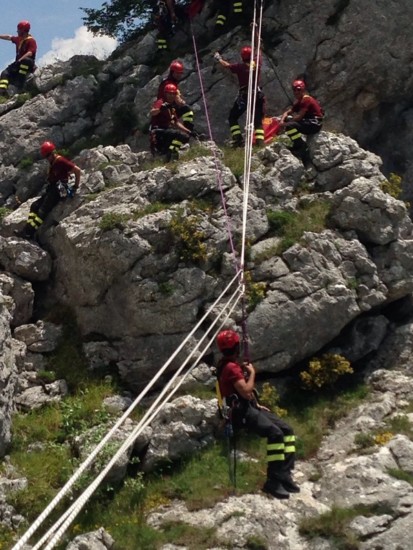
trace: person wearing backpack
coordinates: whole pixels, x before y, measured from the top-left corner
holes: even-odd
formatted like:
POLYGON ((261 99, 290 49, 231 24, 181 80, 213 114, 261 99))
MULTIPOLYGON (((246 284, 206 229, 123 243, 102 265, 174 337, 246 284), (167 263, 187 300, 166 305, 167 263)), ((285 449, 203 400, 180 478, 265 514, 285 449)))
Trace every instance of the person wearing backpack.
POLYGON ((63 156, 58 154, 55 146, 53 142, 47 141, 40 146, 40 155, 47 160, 49 164, 49 169, 47 177, 47 185, 44 193, 31 206, 25 228, 18 236, 28 239, 33 239, 37 231, 41 227, 49 212, 62 200, 73 195, 79 187, 81 171, 77 165, 63 156), (69 184, 69 179, 72 174, 74 175, 74 184, 72 188, 69 184))
POLYGON ((234 330, 223 330, 217 336, 217 345, 222 354, 217 366, 217 374, 220 396, 231 411, 231 417, 234 431, 242 428, 261 437, 267 437, 267 479, 263 487, 263 491, 279 499, 288 499, 290 493, 298 493, 300 489, 291 476, 295 460, 295 436, 291 427, 286 423, 257 402, 255 391, 255 369, 251 363, 241 364, 239 359, 240 347, 240 338, 234 330))

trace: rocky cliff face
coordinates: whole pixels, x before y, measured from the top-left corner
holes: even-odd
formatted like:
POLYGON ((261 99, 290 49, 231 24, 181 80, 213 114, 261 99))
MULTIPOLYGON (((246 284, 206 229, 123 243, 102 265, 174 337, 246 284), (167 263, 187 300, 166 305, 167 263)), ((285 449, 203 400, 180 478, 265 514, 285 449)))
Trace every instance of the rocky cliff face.
MULTIPOLYGON (((143 131, 156 89, 168 62, 154 66, 154 36, 150 33, 137 43, 125 46, 103 64, 92 58, 79 58, 40 70, 36 78, 37 95, 23 103, 18 97, 0 105, 0 206, 8 207, 0 227, 0 351, 2 399, 0 410, 0 452, 3 456, 9 444, 12 408, 28 410, 67 394, 64 380, 44 387, 37 378, 46 354, 55 348, 61 330, 34 314, 34 303, 43 300, 42 311, 54 303, 71 307, 84 338, 84 352, 95 373, 111 364, 131 390, 136 391, 153 376, 235 274, 228 242, 227 221, 217 186, 217 172, 222 180, 234 242, 240 242, 243 178, 227 166, 221 150, 211 141, 200 147, 195 159, 184 155, 177 164, 153 167, 143 131), (13 231, 25 222, 31 202, 43 185, 46 167, 37 155, 40 142, 50 138, 60 147, 72 147, 83 172, 80 193, 57 206, 39 236, 41 246, 15 238, 13 231), (188 247, 187 233, 198 235, 188 247)), ((401 167, 404 174, 411 174, 409 155, 412 79, 407 70, 411 61, 409 22, 413 8, 411 2, 320 2, 307 1, 291 6, 283 2, 272 3, 265 11, 263 82, 270 112, 280 113, 287 101, 278 79, 286 86, 297 74, 306 73, 311 89, 327 109, 326 130, 308 141, 313 168, 310 172, 279 142, 254 153, 249 199, 247 269, 250 275, 248 328, 255 366, 266 375, 288 369, 322 351, 335 350, 355 362, 378 355, 370 370, 395 365, 397 356, 390 352, 389 341, 396 342, 400 351, 400 380, 407 393, 382 396, 387 373, 371 378, 381 413, 357 411, 350 421, 361 432, 359 417, 369 417, 365 425, 379 424, 411 398, 410 383, 411 369, 403 343, 411 341, 409 323, 399 329, 389 306, 410 298, 413 286, 412 224, 405 203, 384 192, 380 158, 359 145, 353 137, 384 155, 386 166, 401 167), (320 208, 323 222, 286 244, 272 224, 267 212, 297 215, 320 208), (398 137, 397 154, 387 145, 398 137), (401 125, 388 124, 395 117, 401 125)), ((308 484, 295 509, 282 542, 285 548, 310 548, 298 536, 296 527, 299 515, 329 509, 335 503, 335 483, 339 478, 342 502, 355 502, 351 488, 363 484, 356 473, 362 459, 368 482, 360 500, 374 493, 379 502, 383 494, 372 489, 382 482, 391 489, 394 516, 370 522, 361 519, 355 528, 366 538, 403 528, 412 496, 406 484, 395 487, 385 468, 404 467, 410 443, 399 439, 369 458, 358 459, 345 455, 355 451, 342 429, 319 450, 325 479, 312 485, 305 464, 301 474, 308 484)), ((193 24, 202 54, 201 70, 216 143, 220 144, 227 135, 228 94, 236 91, 228 76, 213 67, 212 53, 218 49, 227 57, 236 59, 239 46, 248 39, 242 28, 213 40, 209 6, 193 24)), ((193 54, 182 55, 187 71, 181 91, 194 108, 198 130, 206 127, 193 54)), ((268 508, 268 518, 285 511, 282 503, 271 504, 244 499, 250 508, 268 508)), ((146 459, 151 468, 164 452, 163 442, 154 441, 146 459)), ((175 35, 177 50, 189 45, 185 31, 175 35)), ((192 439, 207 441, 212 430, 201 428, 192 439)), ((237 309, 228 324, 239 324, 243 313, 237 309)), ((270 542, 272 522, 261 526, 270 542)), ((225 507, 217 511, 217 517, 228 517, 225 507)), ((199 445, 184 440, 183 450, 199 445)), ((199 522, 195 514, 188 522, 199 522)))

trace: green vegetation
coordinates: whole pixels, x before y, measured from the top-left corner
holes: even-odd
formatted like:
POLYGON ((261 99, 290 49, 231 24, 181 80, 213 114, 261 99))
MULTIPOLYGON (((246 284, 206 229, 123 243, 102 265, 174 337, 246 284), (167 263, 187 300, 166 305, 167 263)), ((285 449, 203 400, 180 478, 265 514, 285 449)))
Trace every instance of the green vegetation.
POLYGON ((122 42, 130 40, 137 35, 139 31, 147 25, 152 12, 152 8, 151 3, 144 0, 110 0, 104 2, 101 9, 81 8, 87 15, 82 19, 89 31, 96 35, 106 35, 116 37, 122 42))
POLYGON ((13 211, 11 210, 6 207, 0 207, 0 222, 8 215, 13 211))
POLYGON ((331 511, 316 517, 312 516, 305 519, 301 522, 299 529, 300 534, 311 539, 319 537, 326 538, 332 543, 337 550, 357 550, 359 547, 359 541, 355 534, 348 528, 353 519, 359 516, 371 517, 372 516, 386 514, 392 514, 392 510, 388 507, 375 505, 358 505, 351 508, 347 508, 333 507, 331 511))
POLYGON ((285 420, 293 427, 297 437, 297 457, 307 459, 313 457, 319 448, 322 439, 335 425, 337 421, 348 415, 355 406, 366 400, 368 393, 367 386, 360 384, 353 384, 345 389, 339 389, 339 383, 336 388, 321 390, 317 393, 307 391, 293 385, 281 401, 281 406, 285 406, 288 410, 288 414, 285 420))
POLYGON ((393 438, 395 434, 400 434, 404 435, 413 441, 413 429, 411 423, 406 415, 401 414, 386 420, 384 427, 372 432, 356 434, 354 442, 359 449, 368 449, 376 445, 385 445, 393 438))
POLYGON ((212 151, 203 145, 199 143, 195 143, 190 146, 187 150, 182 152, 182 160, 189 161, 201 157, 211 156, 213 155, 212 151))
POLYGON ((271 411, 275 413, 279 417, 283 417, 288 414, 287 410, 279 406, 280 397, 276 387, 272 385, 268 382, 264 382, 261 388, 259 395, 259 403, 267 407, 271 411))
POLYGON ((149 204, 143 208, 139 210, 135 210, 132 215, 132 220, 137 220, 146 216, 152 214, 163 211, 169 208, 171 206, 170 205, 156 201, 154 202, 149 204))
POLYGON ((224 147, 222 148, 224 155, 223 162, 231 171, 237 179, 241 178, 244 173, 244 149, 238 148, 224 147))
POLYGON ((110 231, 114 229, 124 230, 127 222, 129 218, 129 216, 120 213, 112 212, 106 212, 102 217, 99 223, 99 228, 104 232, 110 231))
POLYGON ((186 212, 180 207, 170 220, 169 228, 172 234, 180 259, 186 262, 198 263, 206 260, 207 256, 207 247, 204 241, 206 237, 204 233, 199 229, 200 219, 193 208, 190 212, 186 212))
POLYGON ((34 161, 32 157, 25 157, 21 159, 18 165, 19 168, 23 170, 27 170, 30 169, 33 165, 34 161))
POLYGON ((338 378, 344 375, 354 373, 349 361, 342 356, 337 354, 325 354, 318 358, 313 358, 309 363, 308 370, 300 372, 300 377, 304 388, 309 390, 316 391, 324 387, 331 387, 337 382, 338 378))
POLYGON ((394 173, 390 173, 389 178, 381 182, 380 186, 381 190, 396 199, 400 199, 403 191, 402 188, 402 178, 394 173))
POLYGON ((277 250, 277 254, 280 254, 299 241, 306 231, 318 233, 324 231, 328 226, 328 217, 330 210, 330 204, 325 201, 316 201, 303 205, 297 212, 275 211, 268 211, 267 214, 271 233, 282 238, 277 250))
POLYGON ((413 475, 410 473, 403 471, 405 470, 389 468, 387 471, 388 474, 395 478, 399 480, 408 482, 409 484, 413 486, 413 475))
POLYGON ((255 308, 265 297, 266 291, 266 283, 262 282, 254 282, 252 278, 251 272, 244 272, 244 276, 246 292, 246 296, 248 301, 249 309, 251 310, 255 308))

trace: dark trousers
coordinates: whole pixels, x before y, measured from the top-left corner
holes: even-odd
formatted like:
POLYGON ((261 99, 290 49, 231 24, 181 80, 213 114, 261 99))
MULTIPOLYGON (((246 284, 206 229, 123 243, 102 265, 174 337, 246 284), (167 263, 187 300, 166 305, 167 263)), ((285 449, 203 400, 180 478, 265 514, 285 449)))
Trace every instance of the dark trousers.
POLYGON ((287 423, 272 413, 249 405, 245 412, 240 411, 237 417, 236 409, 233 413, 234 425, 235 428, 244 427, 246 430, 259 436, 267 438, 267 478, 270 480, 281 480, 289 475, 294 466, 295 460, 295 438, 293 430, 287 423))
POLYGON ((15 62, 11 64, 5 69, 2 72, 0 76, 0 93, 6 93, 10 84, 16 86, 20 91, 24 86, 28 74, 34 72, 34 61, 29 58, 19 62, 15 62))
POLYGON ((287 121, 285 125, 284 131, 288 136, 292 142, 292 146, 291 151, 306 164, 310 159, 307 145, 305 141, 302 137, 302 135, 312 135, 318 133, 322 127, 322 122, 318 119, 303 119, 299 121, 287 121))
MULTIPOLYGON (((242 140, 242 134, 241 129, 238 123, 239 118, 244 114, 247 108, 248 98, 248 93, 245 91, 240 91, 233 105, 229 114, 228 120, 232 137, 235 141, 242 140)), ((262 91, 258 90, 256 95, 255 112, 254 120, 255 138, 259 141, 264 141, 264 133, 262 125, 262 121, 265 111, 265 97, 262 91)))
POLYGON ((219 3, 219 9, 217 14, 215 23, 218 28, 223 28, 227 23, 229 17, 233 14, 236 16, 241 16, 243 13, 243 0, 221 0, 219 3))
POLYGON ((152 128, 150 134, 150 141, 151 151, 153 154, 158 153, 163 154, 178 153, 183 144, 189 142, 189 136, 179 130, 171 128, 166 129, 158 128, 152 128))
POLYGON ((176 106, 175 108, 177 116, 183 124, 188 130, 193 131, 194 127, 194 113, 192 109, 189 105, 185 104, 185 105, 176 106))
POLYGON ((53 184, 49 184, 46 189, 45 193, 31 205, 30 211, 24 231, 27 237, 33 236, 43 223, 49 213, 58 203, 61 199, 57 186, 53 184))
MULTIPOLYGON (((161 52, 169 49, 168 40, 174 33, 174 23, 168 8, 166 2, 159 0, 157 10, 154 17, 158 31, 157 43, 158 51, 161 52)), ((175 5, 175 14, 178 20, 183 20, 187 17, 184 8, 179 5, 175 5)))

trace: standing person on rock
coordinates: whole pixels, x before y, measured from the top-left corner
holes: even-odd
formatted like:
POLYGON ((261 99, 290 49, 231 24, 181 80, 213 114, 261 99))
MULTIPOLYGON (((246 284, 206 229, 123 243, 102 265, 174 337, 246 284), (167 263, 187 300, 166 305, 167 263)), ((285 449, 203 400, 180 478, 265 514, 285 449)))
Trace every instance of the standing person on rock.
POLYGON ((174 33, 175 26, 178 22, 187 19, 187 14, 183 6, 173 0, 157 0, 156 3, 155 17, 154 17, 158 31, 157 42, 157 49, 159 54, 169 50, 168 40, 174 33))
POLYGON ((255 397, 255 369, 251 363, 241 365, 239 360, 240 346, 240 339, 237 333, 231 330, 224 330, 217 335, 217 345, 222 354, 217 367, 217 375, 221 397, 231 411, 231 417, 234 430, 242 428, 261 437, 267 437, 267 479, 263 487, 264 491, 279 499, 288 499, 290 493, 297 493, 301 490, 293 480, 292 475, 295 459, 295 436, 291 427, 263 406, 259 405, 255 397))
POLYGON ((59 201, 73 195, 79 187, 81 171, 79 167, 71 161, 57 153, 55 145, 51 141, 46 141, 41 145, 40 150, 41 156, 49 161, 49 169, 47 177, 47 185, 45 191, 39 199, 34 202, 31 206, 26 225, 22 232, 18 235, 24 238, 33 239, 37 230, 41 227, 49 212, 57 205, 59 201), (74 183, 73 187, 69 185, 69 179, 72 174, 74 175, 74 183))
POLYGON ((19 91, 23 89, 25 83, 28 75, 34 72, 35 68, 35 60, 37 49, 37 44, 34 38, 29 33, 31 24, 27 21, 20 21, 17 26, 17 36, 7 35, 0 35, 0 39, 11 41, 16 47, 16 54, 15 61, 2 71, 0 78, 0 96, 7 96, 10 83, 17 87, 19 91))
POLYGON ((310 160, 308 147, 301 134, 309 135, 318 133, 322 127, 324 112, 317 100, 311 96, 307 91, 305 81, 301 80, 295 80, 292 84, 292 89, 294 94, 295 100, 291 107, 282 114, 280 121, 280 131, 284 131, 292 142, 291 152, 300 159, 306 167, 310 165, 310 160))
POLYGON ((217 51, 214 55, 214 59, 219 62, 222 67, 229 70, 237 76, 239 85, 239 89, 238 94, 230 111, 228 119, 232 140, 232 147, 243 147, 245 143, 238 120, 244 114, 247 109, 248 103, 248 88, 250 72, 253 71, 253 83, 256 79, 255 71, 258 71, 258 86, 256 92, 254 124, 254 130, 255 144, 261 147, 264 143, 263 119, 265 112, 265 97, 259 85, 261 66, 261 55, 258 55, 257 61, 252 61, 252 49, 248 46, 244 46, 240 51, 242 63, 230 63, 222 58, 221 54, 217 51))

